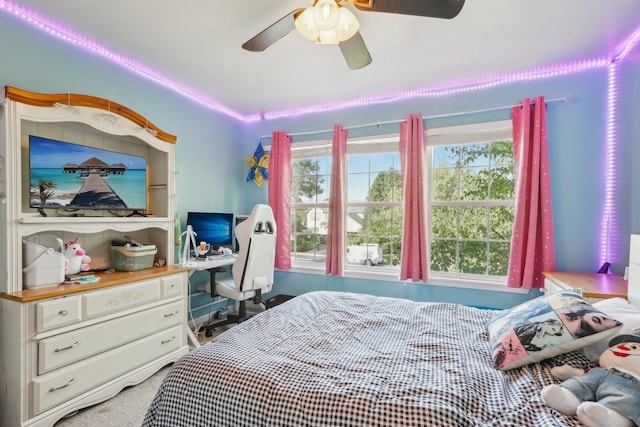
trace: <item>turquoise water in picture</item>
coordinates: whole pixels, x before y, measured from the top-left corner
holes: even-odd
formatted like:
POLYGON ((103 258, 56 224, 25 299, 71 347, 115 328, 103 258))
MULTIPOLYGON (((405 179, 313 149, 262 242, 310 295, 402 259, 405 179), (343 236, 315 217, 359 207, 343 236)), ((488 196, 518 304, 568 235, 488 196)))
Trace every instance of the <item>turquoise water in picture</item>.
MULTIPOLYGON (((52 180, 56 185, 54 191, 54 195, 50 198, 45 206, 56 206, 63 207, 69 204, 84 183, 84 179, 80 178, 78 173, 64 173, 61 167, 56 168, 37 168, 31 169, 30 179, 32 192, 32 206, 39 206, 39 201, 37 194, 33 194, 34 188, 37 193, 37 182, 41 179, 52 180)), ((126 204, 129 209, 143 210, 146 209, 146 170, 142 169, 127 169, 126 173, 121 175, 113 174, 104 177, 105 181, 112 189, 126 204)))

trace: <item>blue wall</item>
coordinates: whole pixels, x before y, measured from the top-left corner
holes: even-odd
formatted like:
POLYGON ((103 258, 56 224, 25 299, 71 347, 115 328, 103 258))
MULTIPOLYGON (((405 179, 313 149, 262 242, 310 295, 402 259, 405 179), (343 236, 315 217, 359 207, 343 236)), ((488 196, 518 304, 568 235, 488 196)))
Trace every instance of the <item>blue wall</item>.
MULTIPOLYGON (((247 214, 253 204, 267 201, 266 189, 244 182, 247 170, 243 159, 253 152, 260 136, 279 129, 291 133, 331 129, 334 124, 349 126, 404 119, 409 113, 421 113, 425 116, 480 110, 516 104, 526 97, 544 96, 548 99, 568 97, 568 101, 548 103, 548 120, 556 244, 557 270, 594 271, 598 268, 605 164, 607 69, 598 69, 539 81, 517 82, 484 90, 438 98, 426 98, 262 122, 246 125, 196 104, 99 58, 47 36, 4 14, 0 14, 0 83, 38 92, 53 93, 66 92, 83 93, 111 99, 146 116, 162 129, 178 136, 176 159, 178 197, 177 206, 184 222, 188 210, 228 211, 247 214)), ((640 66, 637 53, 626 58, 619 66, 621 88, 617 125, 620 139, 616 204, 619 210, 620 235, 617 253, 609 259, 617 273, 622 273, 628 255, 628 234, 640 231, 640 196, 634 184, 640 177, 633 166, 640 157, 640 122, 636 103, 640 96, 640 66)), ((506 307, 538 294, 535 290, 530 295, 411 284, 318 276, 278 271, 275 292, 294 294, 313 289, 349 290, 426 300, 449 301, 483 306, 506 307)), ((509 119, 509 109, 494 112, 427 120, 426 126, 435 127, 493 119, 509 119)), ((353 130, 350 136, 398 131, 396 124, 353 130)), ((192 289, 207 280, 206 273, 193 275, 192 289)), ((191 302, 196 306, 206 301, 206 294, 191 302)), ((324 136, 294 137, 294 142, 324 136)))
MULTIPOLYGON (((324 114, 318 114, 255 124, 247 128, 247 141, 259 135, 268 135, 274 130, 282 130, 293 133, 331 128, 336 122, 346 127, 363 124, 403 119, 411 112, 421 112, 425 116, 486 109, 516 104, 524 98, 542 95, 547 99, 568 98, 564 101, 548 103, 547 113, 556 245, 556 269, 561 270, 595 272, 600 266, 600 236, 605 176, 606 107, 608 74, 605 68, 550 79, 512 84, 490 89, 440 98, 416 99, 390 105, 380 105, 324 114)), ((634 109, 631 95, 626 92, 621 100, 619 131, 621 144, 619 151, 617 205, 620 214, 621 238, 617 253, 609 258, 615 272, 622 273, 628 257, 628 235, 632 230, 630 220, 638 209, 631 208, 630 203, 637 202, 632 195, 631 162, 638 154, 633 142, 640 134, 637 124, 623 120, 634 109)), ((396 282, 381 284, 385 292, 422 300, 442 300, 465 303, 469 300, 482 302, 475 304, 503 307, 536 295, 515 295, 504 292, 475 291, 419 285, 408 285, 396 282)), ((509 109, 503 111, 427 120, 426 127, 436 127, 492 119, 509 119, 509 109)), ((277 284, 291 292, 298 288, 298 283, 311 283, 315 286, 332 289, 336 286, 334 280, 310 279, 305 275, 279 272, 277 284)), ((638 86, 637 62, 629 58, 620 73, 625 85, 638 86)), ((380 284, 363 284, 357 279, 336 279, 345 290, 380 289, 380 284)), ((374 126, 368 132, 398 132, 398 125, 390 125, 381 130, 374 126)), ((266 192, 262 192, 255 202, 266 201, 266 192)))

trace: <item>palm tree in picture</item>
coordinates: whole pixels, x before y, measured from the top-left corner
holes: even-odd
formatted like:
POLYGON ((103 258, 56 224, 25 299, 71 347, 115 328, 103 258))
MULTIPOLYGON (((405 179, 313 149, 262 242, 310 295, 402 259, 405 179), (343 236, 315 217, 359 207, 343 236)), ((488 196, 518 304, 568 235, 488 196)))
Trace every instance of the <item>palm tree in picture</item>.
POLYGON ((47 216, 45 212, 44 213, 44 208, 47 202, 55 193, 56 184, 55 181, 48 179, 39 179, 33 186, 37 192, 40 204, 38 208, 38 212, 43 216, 47 216))

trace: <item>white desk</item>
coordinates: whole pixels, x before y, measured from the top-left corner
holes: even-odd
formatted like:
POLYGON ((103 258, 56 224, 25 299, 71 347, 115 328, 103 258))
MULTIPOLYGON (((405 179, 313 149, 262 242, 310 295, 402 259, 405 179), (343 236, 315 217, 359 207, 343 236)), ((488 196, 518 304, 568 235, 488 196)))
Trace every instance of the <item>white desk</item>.
POLYGON ((236 259, 236 255, 219 255, 210 257, 206 259, 192 259, 183 264, 183 266, 189 268, 189 275, 191 275, 196 271, 208 270, 214 268, 229 266, 234 264, 236 259))
MULTIPOLYGON (((183 264, 183 266, 189 268, 189 278, 195 272, 230 266, 234 264, 236 260, 235 254, 233 255, 220 255, 209 257, 206 259, 192 259, 183 264)), ((187 332, 188 339, 194 347, 201 347, 195 335, 189 326, 187 332)), ((210 284, 213 288, 213 283, 210 284)))

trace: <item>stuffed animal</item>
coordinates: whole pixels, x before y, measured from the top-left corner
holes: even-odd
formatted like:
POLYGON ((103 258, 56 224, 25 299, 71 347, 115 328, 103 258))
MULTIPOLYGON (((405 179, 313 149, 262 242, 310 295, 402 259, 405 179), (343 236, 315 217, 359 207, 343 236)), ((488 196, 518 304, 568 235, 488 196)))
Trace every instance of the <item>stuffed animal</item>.
POLYGON ((85 250, 81 246, 78 238, 73 242, 67 242, 65 245, 65 250, 64 254, 68 261, 68 265, 66 269, 66 274, 69 275, 77 274, 82 271, 86 271, 90 270, 90 266, 91 258, 87 255, 85 250))
POLYGON ((565 366, 552 368, 552 375, 564 379, 574 373, 579 374, 565 380, 561 383, 545 386, 541 392, 543 401, 552 408, 566 415, 577 416, 578 420, 587 427, 631 427, 640 425, 640 354, 640 327, 628 333, 614 337, 609 343, 609 348, 602 353, 599 359, 599 367, 592 368, 586 372, 565 366))

